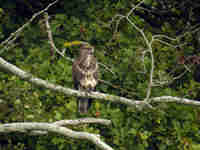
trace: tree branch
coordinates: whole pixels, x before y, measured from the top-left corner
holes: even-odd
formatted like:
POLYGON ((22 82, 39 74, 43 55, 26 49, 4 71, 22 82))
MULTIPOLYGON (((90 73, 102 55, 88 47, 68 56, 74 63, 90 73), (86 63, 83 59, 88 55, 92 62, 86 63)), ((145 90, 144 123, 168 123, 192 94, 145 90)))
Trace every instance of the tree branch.
MULTIPOLYGON (((159 85, 153 82, 158 82, 152 78, 154 78, 155 63, 153 51, 152 46, 153 42, 155 42, 156 41, 171 47, 176 48, 182 46, 183 46, 187 43, 185 43, 174 45, 170 43, 160 39, 161 38, 166 39, 171 41, 169 42, 179 42, 179 39, 183 37, 187 34, 190 33, 191 35, 191 32, 186 32, 182 35, 175 38, 170 37, 166 35, 159 34, 151 36, 151 40, 149 40, 145 34, 145 32, 134 23, 130 18, 131 14, 133 13, 135 9, 140 8, 140 4, 141 6, 144 2, 144 0, 135 5, 134 5, 130 11, 125 15, 118 14, 113 17, 111 23, 116 19, 119 18, 116 22, 116 27, 114 33, 117 32, 119 24, 122 19, 126 19, 130 25, 134 27, 141 35, 143 38, 145 43, 148 48, 145 52, 146 54, 146 52, 150 53, 151 61, 151 69, 149 75, 149 82, 146 94, 146 98, 143 100, 146 102, 151 103, 151 95, 152 87, 155 86, 159 85)), ((188 71, 190 71, 188 67, 186 65, 185 67, 187 71, 184 71, 184 73, 177 77, 181 77, 188 71)), ((197 32, 200 29, 197 23, 197 26, 194 26, 195 31, 191 31, 193 32, 197 32)), ((168 81, 162 81, 160 85, 163 85, 169 83, 168 81)), ((172 78, 174 79, 171 82, 176 79, 178 78, 172 78)))
MULTIPOLYGON (((49 4, 46 8, 42 10, 37 13, 36 13, 32 16, 30 20, 23 25, 14 32, 10 34, 10 35, 7 39, 0 43, 0 47, 1 46, 8 50, 9 48, 8 46, 12 44, 17 38, 24 29, 25 28, 38 16, 45 12, 52 6, 58 2, 60 0, 55 0, 55 1, 49 4)), ((1 51, 0 54, 1 54, 5 51, 1 51)))
MULTIPOLYGON (((151 105, 150 105, 144 101, 140 100, 134 100, 123 97, 121 97, 113 95, 106 94, 98 92, 93 92, 87 93, 75 90, 68 88, 63 87, 59 85, 53 84, 39 78, 34 77, 30 74, 5 61, 4 59, 0 57, 0 67, 1 67, 17 76, 34 84, 54 91, 61 92, 65 94, 70 96, 87 97, 94 98, 99 100, 103 100, 113 102, 125 104, 125 105, 136 108, 141 109, 144 107, 152 108, 151 107, 151 105)), ((200 102, 196 100, 182 98, 169 96, 164 96, 160 97, 150 98, 150 102, 155 103, 165 102, 166 103, 172 102, 185 104, 190 105, 200 106, 200 102)))
POLYGON ((142 108, 145 106, 150 106, 145 102, 134 100, 128 99, 124 97, 121 97, 113 95, 105 94, 97 92, 93 92, 87 93, 75 90, 68 88, 63 87, 59 85, 53 84, 39 78, 33 77, 33 75, 24 71, 20 69, 14 65, 9 63, 2 58, 0 56, 0 67, 1 67, 6 70, 21 78, 22 79, 26 80, 38 86, 40 86, 54 91, 61 92, 65 94, 70 96, 87 97, 94 98, 100 100, 104 100, 112 102, 116 102, 128 105, 129 106, 141 109, 142 108))
MULTIPOLYGON (((106 119, 89 118, 79 118, 81 119, 67 120, 62 120, 51 123, 52 124, 59 126, 65 126, 70 125, 74 126, 84 124, 95 124, 93 123, 97 124, 96 123, 104 125, 108 125, 107 126, 111 124, 111 121, 106 119)), ((49 133, 45 131, 41 131, 37 130, 38 131, 32 131, 31 130, 30 135, 42 135, 47 134, 49 133)))
POLYGON ((82 119, 67 120, 62 120, 54 122, 53 124, 61 126, 70 125, 74 125, 87 124, 96 123, 104 125, 110 125, 111 123, 111 121, 106 119, 89 118, 80 118, 82 119))
POLYGON ((74 60, 68 57, 66 57, 65 58, 64 53, 60 52, 59 49, 58 50, 54 43, 51 29, 49 24, 49 20, 48 22, 49 18, 48 13, 45 13, 44 18, 45 16, 45 21, 47 30, 48 36, 49 41, 48 41, 52 48, 54 50, 60 55, 64 58, 69 61, 73 61, 74 60))
MULTIPOLYGON (((87 97, 94 98, 100 100, 104 100, 112 102, 116 102, 124 104, 128 106, 137 108, 142 109, 140 108, 146 107, 151 108, 151 106, 147 103, 145 101, 128 99, 124 97, 121 97, 113 95, 106 94, 98 92, 93 92, 87 93, 75 90, 68 88, 63 87, 59 85, 53 84, 39 78, 34 77, 30 74, 5 61, 4 59, 0 57, 0 67, 1 67, 17 76, 34 84, 38 86, 42 86, 43 87, 54 91, 61 92, 65 94, 70 96, 87 97)), ((164 96, 160 97, 150 98, 150 101, 158 103, 161 102, 166 102, 164 103, 172 102, 200 106, 200 102, 195 100, 181 98, 177 97, 167 96, 164 96)))
POLYGON ((151 91, 153 83, 154 67, 154 57, 152 47, 153 39, 153 37, 151 41, 149 40, 148 39, 143 30, 139 28, 136 24, 129 19, 129 17, 135 9, 141 5, 144 1, 141 1, 139 4, 132 8, 129 12, 125 17, 128 22, 141 34, 148 48, 148 50, 146 50, 150 53, 151 59, 151 69, 150 73, 149 82, 147 90, 146 99, 145 97, 144 101, 147 102, 151 99, 149 99, 151 95, 151 91))
POLYGON ((185 98, 178 97, 168 96, 160 96, 162 97, 157 97, 151 98, 151 102, 154 103, 176 103, 190 105, 196 106, 200 106, 200 102, 199 101, 185 98))
POLYGON ((74 131, 65 127, 62 127, 54 124, 46 123, 37 123, 31 122, 33 123, 13 123, 0 125, 0 133, 4 133, 21 132, 30 132, 30 130, 39 130, 51 132, 61 134, 59 135, 64 135, 64 136, 76 139, 83 139, 88 140, 93 143, 98 147, 101 149, 106 150, 113 150, 110 146, 105 143, 97 136, 96 135, 85 132, 80 132, 74 131))

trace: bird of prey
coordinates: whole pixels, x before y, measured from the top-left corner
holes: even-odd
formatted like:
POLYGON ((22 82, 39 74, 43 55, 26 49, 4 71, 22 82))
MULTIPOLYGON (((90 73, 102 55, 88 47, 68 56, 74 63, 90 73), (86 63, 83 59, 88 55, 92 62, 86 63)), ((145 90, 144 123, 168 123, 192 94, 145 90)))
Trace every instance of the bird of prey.
MULTIPOLYGON (((94 48, 88 44, 83 44, 80 46, 79 57, 73 62, 72 71, 72 75, 74 83, 75 88, 78 90, 86 92, 94 91, 96 86, 98 82, 98 66, 97 61, 93 54, 94 52, 94 48)), ((78 111, 83 114, 83 113, 87 113, 89 108, 91 105, 91 98, 78 98, 78 111)))

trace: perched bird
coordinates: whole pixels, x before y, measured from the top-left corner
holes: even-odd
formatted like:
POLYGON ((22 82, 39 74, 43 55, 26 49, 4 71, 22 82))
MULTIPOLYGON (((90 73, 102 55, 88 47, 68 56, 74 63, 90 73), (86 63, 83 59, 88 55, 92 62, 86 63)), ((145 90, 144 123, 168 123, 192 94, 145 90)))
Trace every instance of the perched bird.
MULTIPOLYGON (((83 44, 80 46, 79 57, 73 62, 72 71, 72 75, 74 83, 75 88, 81 91, 83 91, 89 93, 90 91, 94 91, 96 86, 98 82, 98 66, 97 61, 93 54, 94 52, 94 48, 88 44, 83 44)), ((91 105, 92 99, 90 98, 78 98, 78 111, 81 113, 87 113, 89 108, 91 105)))

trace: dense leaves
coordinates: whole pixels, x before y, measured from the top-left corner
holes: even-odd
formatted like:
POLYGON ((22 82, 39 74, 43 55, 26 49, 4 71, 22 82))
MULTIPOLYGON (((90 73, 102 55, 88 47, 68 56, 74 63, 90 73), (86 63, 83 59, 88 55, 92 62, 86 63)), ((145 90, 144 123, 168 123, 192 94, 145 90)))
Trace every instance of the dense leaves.
MULTIPOLYGON (((140 0, 128 1, 127 0, 113 1, 106 0, 98 1, 75 0, 73 1, 61 1, 49 9, 50 21, 51 28, 56 46, 63 51, 65 42, 78 40, 88 42, 95 47, 95 54, 99 62, 105 64, 112 72, 101 66, 100 71, 100 78, 111 83, 113 86, 104 83, 100 83, 97 88, 98 91, 125 97, 132 99, 145 99, 151 66, 151 57, 147 54, 143 58, 142 54, 147 47, 142 37, 125 19, 120 22, 117 29, 117 21, 113 19, 116 14, 125 14, 129 12, 132 7, 140 2, 140 0)), ((181 75, 189 66, 189 71, 179 78, 168 84, 153 87, 152 93, 151 97, 167 95, 190 98, 199 100, 199 44, 199 31, 191 32, 198 27, 199 13, 199 9, 200 5, 198 1, 181 1, 177 0, 171 1, 162 0, 156 1, 147 0, 141 7, 146 9, 137 9, 130 17, 132 21, 141 28, 143 28, 148 38, 157 33, 174 37, 178 36, 182 36, 179 42, 165 41, 173 44, 184 44, 175 48, 169 46, 158 42, 153 43, 153 51, 155 59, 155 68, 154 79, 157 81, 172 81, 173 78, 181 75)), ((113 124, 109 127, 105 127, 101 125, 84 125, 70 128, 77 130, 100 134, 103 140, 115 149, 123 150, 127 149, 136 150, 195 150, 200 149, 200 125, 200 109, 196 107, 173 104, 159 104, 154 106, 156 109, 152 111, 147 110, 139 111, 120 104, 117 104, 95 101, 87 116, 105 118, 112 120, 113 124)), ((0 104, 0 123, 29 121, 30 122, 51 122, 64 119, 73 119, 86 116, 80 116, 77 112, 76 97, 69 97, 60 93, 56 93, 33 85, 1 69, 0 74, 0 98, 6 102, 0 104)), ((66 87, 73 88, 71 71, 72 63, 54 52, 48 42, 48 38, 45 24, 43 16, 39 16, 24 30, 14 44, 13 48, 2 53, 4 49, 0 49, 1 56, 11 63, 15 64, 22 69, 50 82, 59 84, 66 87)), ((27 149, 44 150, 61 150, 98 149, 93 145, 85 141, 79 141, 71 139, 67 139, 53 134, 46 136, 38 136, 34 137, 17 133, 12 135, 4 135, 0 136, 0 143, 5 143, 4 145, 0 145, 0 149, 29 150, 27 149)), ((28 21, 33 14, 46 7, 52 0, 27 1, 23 0, 14 1, 0 1, 0 41, 4 40, 14 31, 28 21)), ((77 48, 70 47, 65 50, 65 57, 74 58, 77 56, 77 48)))

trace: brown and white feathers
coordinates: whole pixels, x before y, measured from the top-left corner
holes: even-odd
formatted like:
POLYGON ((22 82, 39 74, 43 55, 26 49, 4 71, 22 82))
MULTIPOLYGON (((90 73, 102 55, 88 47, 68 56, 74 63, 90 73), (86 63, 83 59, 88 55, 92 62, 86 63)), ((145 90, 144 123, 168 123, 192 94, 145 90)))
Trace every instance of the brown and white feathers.
MULTIPOLYGON (((75 88, 81 91, 87 92, 94 91, 96 86, 98 83, 98 66, 97 61, 93 54, 94 52, 94 48, 87 44, 88 45, 83 45, 80 47, 79 56, 74 62, 72 68, 72 75, 74 82, 75 88)), ((91 103, 91 99, 89 98, 79 98, 78 109, 80 113, 87 113, 88 109, 89 108, 91 103)))

